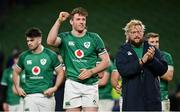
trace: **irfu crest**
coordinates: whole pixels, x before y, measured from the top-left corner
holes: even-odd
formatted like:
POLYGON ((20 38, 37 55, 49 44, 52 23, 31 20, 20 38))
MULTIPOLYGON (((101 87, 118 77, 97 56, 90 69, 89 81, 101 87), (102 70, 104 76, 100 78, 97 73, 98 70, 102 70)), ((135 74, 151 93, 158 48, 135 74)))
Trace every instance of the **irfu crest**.
POLYGON ((48 60, 44 58, 40 60, 40 63, 43 65, 45 65, 47 61, 48 60))
POLYGON ((84 42, 84 44, 85 48, 89 48, 90 46, 90 42, 84 42))

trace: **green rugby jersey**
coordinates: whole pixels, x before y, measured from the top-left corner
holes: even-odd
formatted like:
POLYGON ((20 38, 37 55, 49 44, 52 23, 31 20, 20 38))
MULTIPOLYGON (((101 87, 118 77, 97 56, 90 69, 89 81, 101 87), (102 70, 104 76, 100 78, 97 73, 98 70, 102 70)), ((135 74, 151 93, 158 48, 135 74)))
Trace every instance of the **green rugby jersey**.
MULTIPOLYGON (((19 102, 20 98, 18 95, 14 94, 13 89, 13 69, 11 68, 7 68, 3 73, 2 79, 1 81, 1 85, 7 86, 7 90, 6 94, 7 92, 6 98, 6 102, 10 105, 15 105, 21 103, 19 102)), ((23 71, 20 75, 20 83, 22 86, 25 82, 25 75, 23 71)))
POLYGON ((98 59, 98 55, 100 55, 107 52, 106 51, 103 41, 99 36, 99 35, 95 33, 87 32, 86 33, 83 37, 76 37, 69 32, 63 32, 65 33, 61 33, 58 35, 61 39, 61 45, 59 46, 60 52, 61 50, 62 57, 66 67, 66 78, 71 79, 78 82, 85 84, 92 84, 97 83, 98 79, 97 75, 93 75, 93 76, 87 79, 83 80, 78 79, 78 75, 80 74, 80 69, 90 69, 96 66, 96 63, 98 59))
POLYGON ((21 68, 21 69, 25 71, 26 77, 26 82, 23 86, 23 88, 27 94, 40 93, 42 93, 49 88, 53 86, 53 72, 55 68, 62 66, 59 61, 57 57, 57 54, 51 50, 46 48, 43 48, 42 52, 37 54, 33 53, 31 52, 33 51, 28 50, 24 52, 20 55, 19 60, 17 64, 17 66, 21 68))
MULTIPOLYGON (((162 79, 160 79, 160 84, 161 96, 161 100, 167 100, 168 98, 168 81, 166 81, 162 79)), ((164 51, 162 51, 163 58, 164 58, 168 65, 168 66, 172 66, 173 68, 173 63, 172 56, 168 53, 164 51)))
POLYGON ((113 70, 113 66, 114 66, 112 62, 111 62, 109 66, 106 70, 106 72, 110 73, 109 74, 109 78, 107 84, 105 86, 99 87, 99 99, 112 99, 112 94, 111 93, 112 89, 111 80, 111 74, 113 70))

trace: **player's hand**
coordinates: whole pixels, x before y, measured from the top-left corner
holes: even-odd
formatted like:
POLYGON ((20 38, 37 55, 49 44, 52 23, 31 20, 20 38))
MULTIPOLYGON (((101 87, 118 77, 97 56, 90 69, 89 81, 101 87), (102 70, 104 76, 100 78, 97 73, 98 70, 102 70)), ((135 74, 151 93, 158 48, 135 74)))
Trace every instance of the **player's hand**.
POLYGON ((99 73, 98 74, 98 78, 101 79, 102 79, 104 75, 104 71, 99 73))
POLYGON ((155 48, 153 47, 149 47, 148 51, 147 52, 148 56, 148 60, 152 60, 154 56, 155 52, 155 48))
POLYGON ((122 86, 121 86, 118 84, 115 88, 116 92, 119 93, 121 92, 122 86))
POLYGON ((16 90, 19 96, 25 97, 26 95, 25 91, 20 87, 16 87, 16 90))
POLYGON ((6 112, 10 111, 9 110, 9 107, 7 103, 3 103, 3 110, 6 112))
POLYGON ((18 93, 14 85, 12 87, 14 94, 18 95, 18 93))
POLYGON ((59 21, 62 22, 66 20, 70 15, 68 12, 60 12, 59 17, 59 21))
POLYGON ((52 96, 57 89, 57 87, 52 87, 44 91, 43 95, 44 93, 44 95, 49 97, 52 96))
POLYGON ((83 80, 89 78, 93 75, 91 70, 87 69, 81 69, 80 71, 82 72, 80 73, 78 78, 81 80, 83 80))

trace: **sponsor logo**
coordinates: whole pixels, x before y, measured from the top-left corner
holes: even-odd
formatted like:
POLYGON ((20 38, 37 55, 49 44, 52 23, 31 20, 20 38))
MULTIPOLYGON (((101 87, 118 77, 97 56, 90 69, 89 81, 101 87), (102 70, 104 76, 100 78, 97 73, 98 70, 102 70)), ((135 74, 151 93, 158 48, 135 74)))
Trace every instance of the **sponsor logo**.
POLYGON ((69 102, 65 102, 66 107, 67 106, 70 106, 70 102, 68 101, 69 102))
POLYGON ((87 60, 77 59, 72 59, 73 62, 79 62, 77 63, 82 62, 87 62, 87 60))
POLYGON ((32 64, 32 60, 27 60, 27 65, 31 65, 32 64))
POLYGON ((84 44, 85 48, 89 48, 90 46, 90 42, 84 42, 84 44))
POLYGON ((35 75, 38 75, 40 72, 40 68, 38 66, 34 66, 32 69, 32 73, 35 75))
POLYGON ((74 41, 69 41, 68 44, 70 46, 74 46, 74 44, 75 46, 74 41))
POLYGON ((84 57, 84 52, 81 50, 79 49, 75 51, 75 56, 78 58, 80 58, 84 57))
POLYGON ((44 77, 42 76, 32 76, 34 77, 30 77, 30 79, 44 79, 44 77))
POLYGON ((44 58, 40 60, 40 63, 43 65, 45 65, 47 61, 48 60, 44 58))
POLYGON ((132 55, 132 54, 129 50, 127 53, 128 55, 132 55))
POLYGON ((96 100, 93 100, 94 105, 96 105, 96 100))

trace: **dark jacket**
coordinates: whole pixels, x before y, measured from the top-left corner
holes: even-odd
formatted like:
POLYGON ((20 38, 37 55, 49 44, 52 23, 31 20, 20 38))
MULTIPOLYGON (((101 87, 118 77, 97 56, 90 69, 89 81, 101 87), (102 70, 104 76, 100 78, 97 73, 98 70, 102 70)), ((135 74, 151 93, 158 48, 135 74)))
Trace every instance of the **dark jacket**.
MULTIPOLYGON (((127 44, 122 45, 119 50, 116 57, 116 64, 118 71, 121 75, 123 80, 122 81, 122 86, 123 106, 123 110, 126 111, 132 111, 130 110, 137 111, 142 110, 146 111, 147 110, 161 110, 161 106, 160 91, 158 76, 162 76, 167 70, 167 64, 163 59, 160 54, 159 50, 156 49, 153 59, 142 66, 139 64, 139 60, 135 52, 132 48, 130 43, 125 43, 127 44)), ((146 52, 150 45, 146 42, 144 42, 143 52, 143 56, 146 52)))

